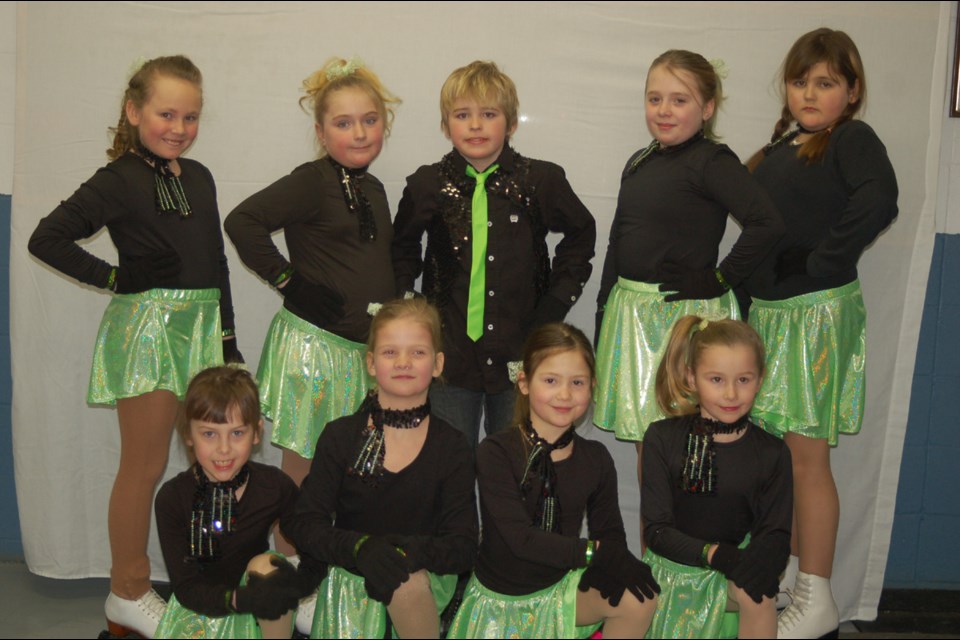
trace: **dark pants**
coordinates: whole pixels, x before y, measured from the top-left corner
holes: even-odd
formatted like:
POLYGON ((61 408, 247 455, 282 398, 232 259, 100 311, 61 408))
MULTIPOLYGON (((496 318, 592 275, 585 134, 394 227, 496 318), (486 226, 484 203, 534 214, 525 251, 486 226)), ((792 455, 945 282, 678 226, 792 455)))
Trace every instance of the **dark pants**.
POLYGON ((429 394, 432 413, 448 422, 454 427, 465 434, 474 448, 478 444, 481 415, 484 419, 484 429, 487 436, 506 428, 512 426, 515 394, 513 389, 491 395, 481 391, 473 391, 435 381, 431 386, 429 394))

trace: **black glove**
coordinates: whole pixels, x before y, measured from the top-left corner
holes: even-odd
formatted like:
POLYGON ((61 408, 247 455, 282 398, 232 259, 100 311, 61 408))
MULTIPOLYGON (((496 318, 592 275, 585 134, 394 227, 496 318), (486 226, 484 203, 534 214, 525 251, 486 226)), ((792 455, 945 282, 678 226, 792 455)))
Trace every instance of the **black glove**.
POLYGON ((344 306, 345 300, 340 294, 326 286, 310 282, 294 272, 283 287, 277 288, 279 292, 295 306, 297 310, 304 314, 304 318, 316 326, 322 328, 328 326, 344 317, 345 313, 344 306))
POLYGON ((600 594, 602 598, 608 601, 611 606, 616 607, 619 605, 626 587, 622 580, 615 577, 611 574, 599 569, 595 565, 590 565, 582 574, 578 587, 580 591, 585 592, 592 588, 596 589, 600 594))
POLYGON ((642 602, 653 597, 660 592, 660 587, 654 578, 650 567, 632 554, 623 541, 601 540, 593 559, 592 564, 597 570, 608 574, 623 584, 625 589, 634 595, 638 601, 642 602))
POLYGON ((388 606, 395 590, 409 578, 406 560, 399 550, 384 537, 370 537, 361 545, 357 557, 357 568, 365 579, 365 587, 370 597, 388 606))
POLYGON ((742 589, 757 603, 761 603, 763 596, 770 598, 775 598, 779 590, 779 577, 785 566, 788 559, 787 555, 781 550, 762 545, 749 545, 742 553, 740 562, 730 573, 726 574, 736 585, 742 589))
POLYGON ((423 537, 415 536, 407 536, 395 534, 388 534, 385 537, 388 542, 396 548, 400 549, 405 560, 408 573, 413 573, 421 569, 425 568, 426 558, 425 541, 423 537))
POLYGON ((256 618, 275 620, 297 607, 300 599, 302 590, 296 569, 284 559, 274 556, 270 562, 277 569, 266 576, 255 572, 248 573, 247 585, 240 587, 235 591, 236 601, 236 611, 240 613, 252 613, 256 618))
POLYGON ((664 263, 661 268, 657 278, 663 283, 659 287, 659 291, 663 293, 671 293, 663 299, 667 302, 673 302, 683 300, 703 300, 716 298, 724 294, 728 290, 719 280, 714 269, 707 269, 696 271, 688 271, 673 263, 664 263))
POLYGON ((713 554, 710 564, 711 568, 718 570, 726 576, 730 577, 732 571, 740 564, 742 555, 741 551, 737 546, 726 543, 719 543, 713 554))
POLYGON ((222 340, 223 359, 225 364, 241 364, 246 363, 238 348, 237 339, 233 337, 231 338, 222 340))
POLYGON ((115 291, 122 294, 138 293, 155 288, 170 288, 175 287, 182 267, 182 262, 177 252, 172 249, 166 249, 149 254, 124 260, 116 270, 115 291))
POLYGON ((541 297, 534 311, 532 323, 530 329, 531 332, 535 329, 547 323, 562 321, 568 312, 569 308, 554 296, 548 294, 541 297))
POLYGON ((804 275, 808 274, 807 267, 807 260, 811 252, 810 250, 798 247, 792 247, 784 251, 777 256, 774 269, 775 279, 775 285, 790 277, 804 275))

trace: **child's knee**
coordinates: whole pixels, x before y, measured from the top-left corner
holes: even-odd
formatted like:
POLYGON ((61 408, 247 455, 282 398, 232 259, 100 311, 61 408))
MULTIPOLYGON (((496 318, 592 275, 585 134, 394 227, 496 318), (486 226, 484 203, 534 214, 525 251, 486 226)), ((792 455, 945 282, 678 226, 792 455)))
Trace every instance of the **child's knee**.
POLYGON ((637 598, 632 592, 625 591, 618 606, 614 610, 620 615, 626 615, 632 617, 643 617, 653 612, 656 608, 656 596, 652 597, 644 597, 642 601, 637 598))
POLYGON ((277 557, 272 554, 264 553, 253 557, 247 564, 247 572, 257 573, 262 575, 266 575, 276 570, 276 567, 272 564, 271 559, 277 557))
POLYGON ((429 576, 426 570, 420 570, 413 573, 409 574, 409 578, 400 585, 394 592, 393 602, 396 602, 398 598, 403 599, 410 599, 423 597, 425 595, 431 595, 430 583, 429 576))
POLYGON ((761 612, 766 610, 775 611, 776 600, 764 596, 759 604, 745 591, 731 582, 728 582, 728 594, 736 605, 736 607, 741 613, 748 612, 761 612))

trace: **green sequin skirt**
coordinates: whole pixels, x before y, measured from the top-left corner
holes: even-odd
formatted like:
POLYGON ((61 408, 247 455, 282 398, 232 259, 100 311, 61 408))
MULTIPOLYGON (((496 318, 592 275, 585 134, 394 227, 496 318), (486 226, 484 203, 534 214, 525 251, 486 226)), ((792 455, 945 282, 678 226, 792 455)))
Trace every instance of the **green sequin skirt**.
POLYGON ((684 565, 659 556, 648 548, 642 558, 650 567, 654 577, 662 588, 657 600, 657 607, 651 625, 646 634, 645 638, 737 638, 737 629, 735 623, 731 631, 725 623, 729 617, 726 613, 728 580, 721 572, 709 568, 684 565))
POLYGON ((765 430, 781 438, 788 432, 828 441, 831 447, 837 445, 839 433, 854 434, 860 431, 864 409, 866 342, 866 312, 859 284, 856 280, 844 286, 777 301, 753 300, 749 321, 763 339, 766 350, 766 374, 751 414, 765 430))
POLYGON ((366 346, 323 330, 300 318, 282 307, 272 321, 266 337, 257 374, 263 414, 272 421, 271 442, 309 459, 313 458, 318 438, 327 423, 356 411, 370 386, 365 360, 366 346))
POLYGON ((587 638, 600 627, 600 623, 581 627, 576 626, 576 605, 579 582, 584 568, 571 571, 556 584, 528 595, 516 596, 505 595, 492 591, 481 584, 475 575, 471 576, 464 593, 463 600, 447 634, 447 638, 587 638))
MULTIPOLYGON (((387 616, 386 607, 381 603, 369 597, 364 586, 364 578, 337 566, 330 566, 328 573, 319 586, 313 624, 310 638, 384 638, 387 616)), ((430 587, 436 603, 438 617, 453 597, 457 581, 457 575, 437 575, 428 572, 430 587)))
POLYGON ((221 327, 219 309, 219 289, 178 290, 168 289, 153 289, 142 293, 115 295, 105 310, 95 345, 87 401, 92 404, 115 404, 117 399, 130 398, 161 389, 172 391, 179 398, 183 398, 190 380, 201 370, 223 363, 221 327))
POLYGON ((685 315, 695 315, 714 320, 739 317, 739 310, 734 296, 729 291, 717 299, 665 302, 658 285, 619 279, 608 297, 598 341, 596 362, 597 380, 594 395, 595 403, 593 421, 598 427, 614 432, 619 440, 641 441, 649 424, 665 417, 657 406, 655 388, 656 374, 674 323, 685 315))

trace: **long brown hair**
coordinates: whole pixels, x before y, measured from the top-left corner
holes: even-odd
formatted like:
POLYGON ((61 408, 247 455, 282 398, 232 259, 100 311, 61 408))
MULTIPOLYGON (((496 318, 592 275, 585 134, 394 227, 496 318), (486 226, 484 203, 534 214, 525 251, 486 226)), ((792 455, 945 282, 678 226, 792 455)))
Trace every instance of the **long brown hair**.
POLYGON ((746 345, 754 350, 759 374, 763 375, 765 368, 765 351, 761 338, 754 329, 744 322, 730 319, 711 321, 698 316, 688 315, 677 321, 672 330, 666 350, 657 371, 655 388, 658 406, 665 415, 676 416, 696 413, 698 404, 695 391, 689 384, 687 372, 694 371, 704 350, 711 346, 720 345, 727 346, 746 345))
POLYGON ((174 55, 155 58, 144 63, 133 75, 130 79, 121 101, 120 117, 117 126, 109 129, 114 136, 112 145, 106 152, 109 159, 115 160, 136 146, 139 141, 139 131, 127 119, 126 106, 129 101, 139 111, 149 99, 153 88, 153 84, 157 77, 163 76, 184 80, 194 85, 201 94, 202 105, 202 74, 189 58, 182 55, 174 55))
MULTIPOLYGON (((845 32, 824 28, 820 28, 805 34, 796 41, 787 54, 780 71, 781 89, 783 96, 783 106, 780 118, 775 125, 771 143, 775 142, 785 135, 795 119, 790 111, 786 94, 787 83, 804 77, 812 67, 821 62, 825 62, 831 73, 845 80, 851 90, 856 90, 857 99, 847 105, 836 124, 840 124, 854 118, 865 106, 867 91, 866 79, 861 56, 854 42, 845 32)), ((799 147, 797 154, 809 164, 819 162, 825 153, 834 126, 815 133, 799 147)), ((752 172, 763 160, 764 151, 760 149, 746 164, 752 172)))

